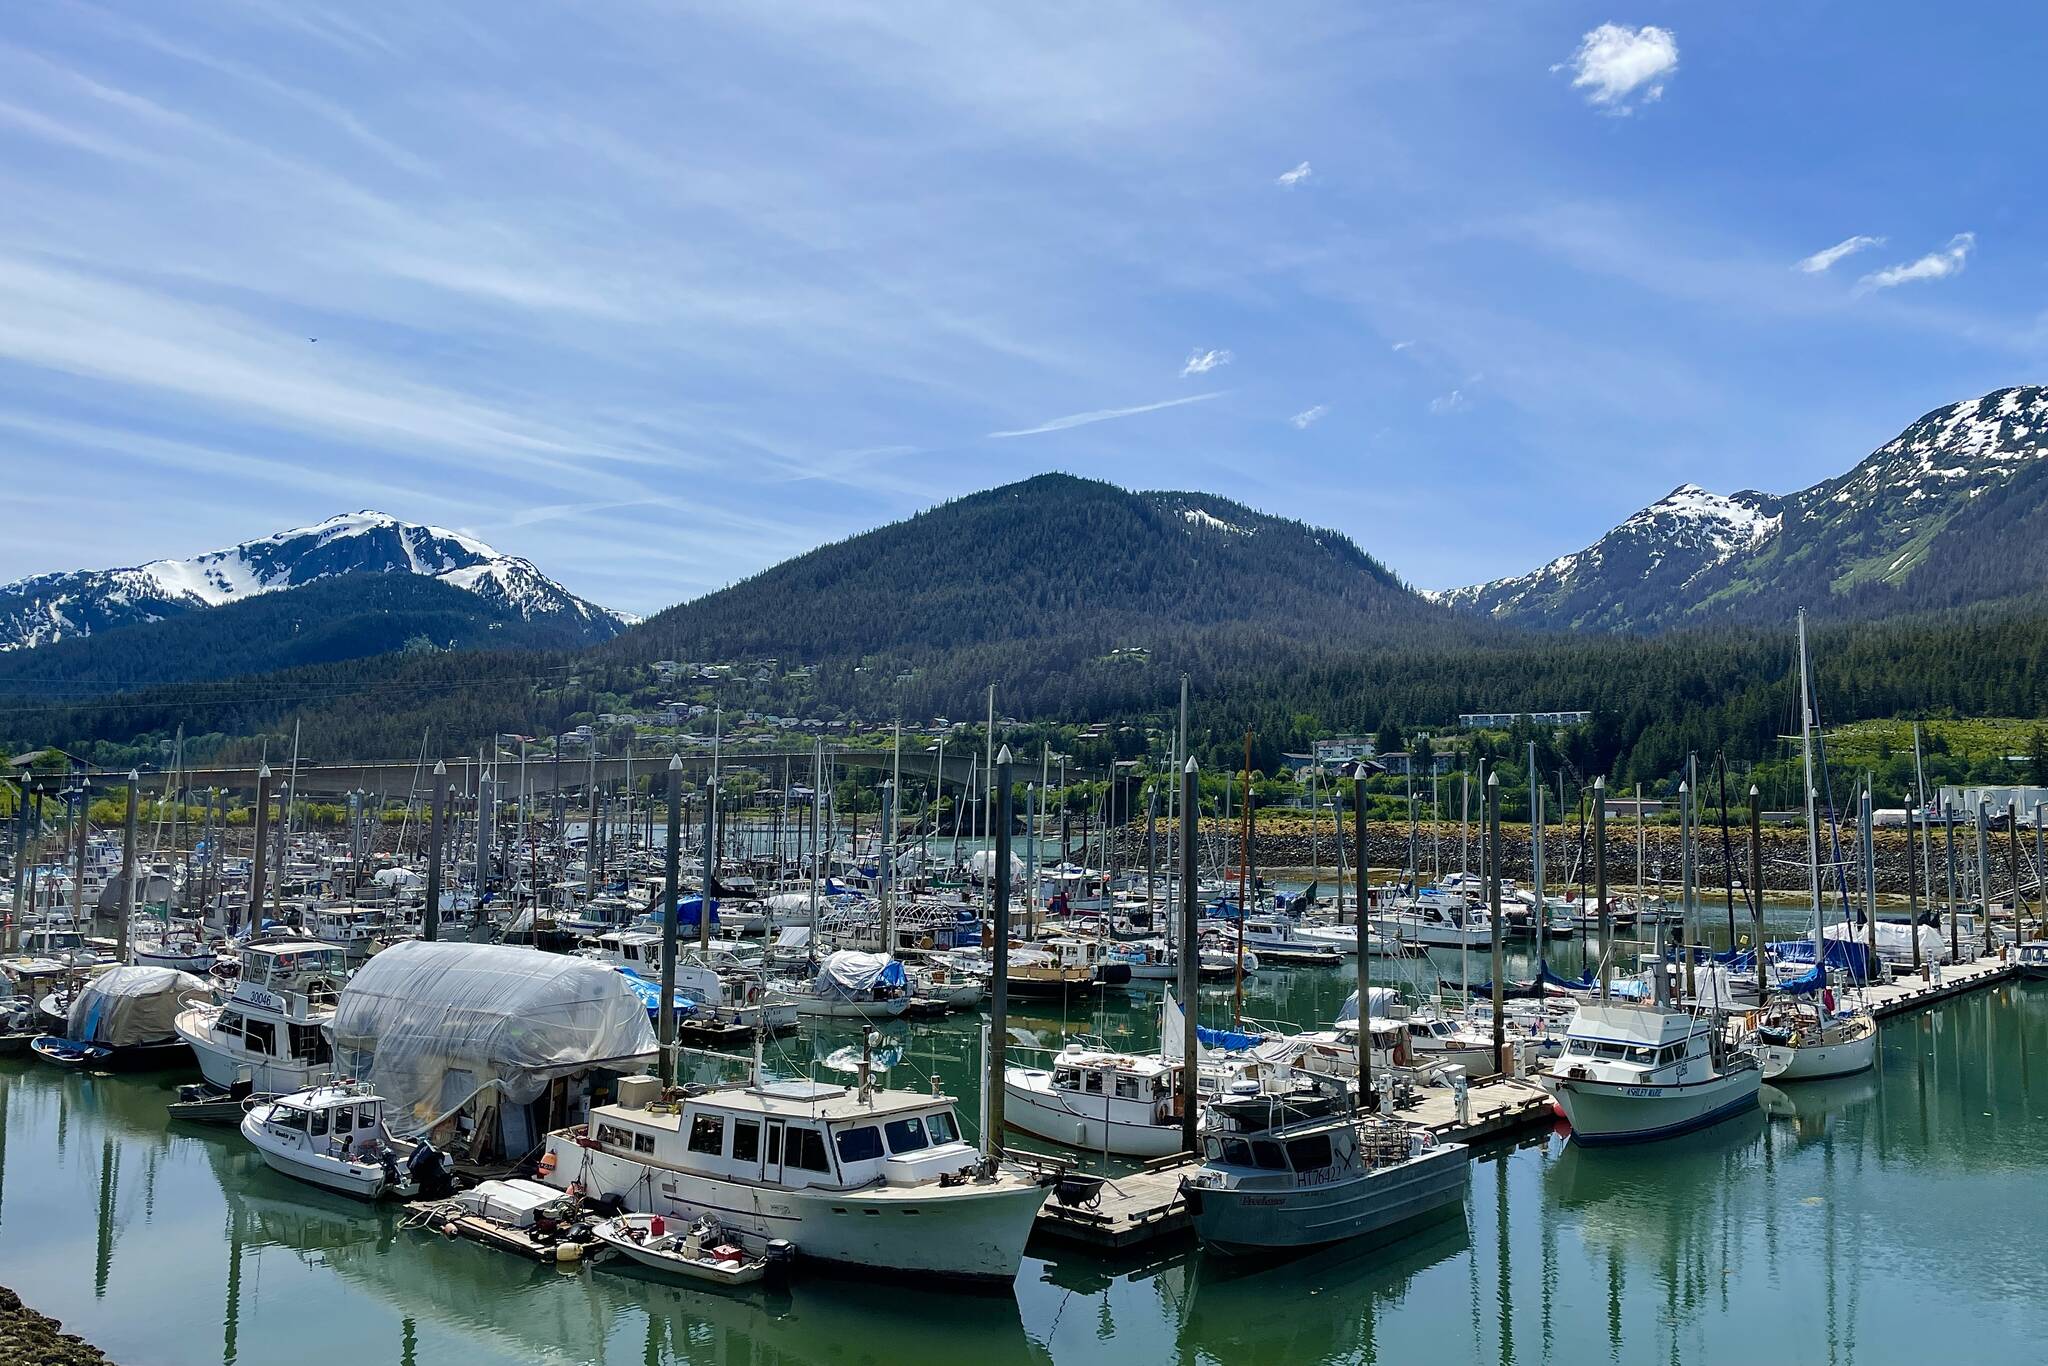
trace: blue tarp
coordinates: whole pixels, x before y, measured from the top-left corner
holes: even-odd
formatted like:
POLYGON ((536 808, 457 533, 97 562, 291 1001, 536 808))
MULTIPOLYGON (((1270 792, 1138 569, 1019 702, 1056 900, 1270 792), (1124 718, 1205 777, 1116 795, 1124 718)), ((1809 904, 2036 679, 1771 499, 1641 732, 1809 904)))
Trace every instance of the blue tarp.
MULTIPOLYGON (((1866 982, 1876 979, 1876 967, 1868 943, 1828 938, 1825 942, 1825 967, 1848 972, 1853 980, 1866 982)), ((1777 942, 1771 946, 1774 956, 1782 963, 1810 963, 1814 961, 1813 943, 1810 939, 1777 942)))
POLYGON ((1584 991, 1593 989, 1596 985, 1595 977, 1589 972, 1580 979, 1566 979, 1550 969, 1546 961, 1541 965, 1537 981, 1572 991, 1584 991))
POLYGON ((1774 991, 1781 994, 1798 995, 1815 993, 1826 987, 1826 976, 1822 968, 1816 965, 1797 978, 1781 981, 1775 985, 1774 991))
MULTIPOLYGON (((660 988, 658 982, 650 981, 620 965, 616 970, 625 977, 629 985, 640 998, 651 1015, 658 1014, 660 1003, 660 988)), ((692 1014, 697 1007, 696 1002, 677 991, 671 999, 678 1014, 692 1014)))
POLYGON ((1235 1052, 1251 1050, 1260 1041, 1259 1037, 1235 1031, 1214 1029, 1197 1025, 1198 1041, 1205 1047, 1235 1052))
MULTIPOLYGON (((678 916, 680 925, 693 926, 698 925, 703 903, 702 895, 678 898, 678 916)), ((710 917, 713 924, 719 924, 719 903, 714 899, 710 905, 710 917)))

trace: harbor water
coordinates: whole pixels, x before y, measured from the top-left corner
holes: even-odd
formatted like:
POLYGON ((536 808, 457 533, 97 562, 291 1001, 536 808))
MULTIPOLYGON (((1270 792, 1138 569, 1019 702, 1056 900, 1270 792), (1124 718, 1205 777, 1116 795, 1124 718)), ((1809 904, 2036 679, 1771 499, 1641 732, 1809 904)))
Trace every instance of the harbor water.
MULTIPOLYGON (((1465 1208, 1383 1249, 1324 1251, 1281 1263, 1242 1265, 1163 1245, 1119 1260, 1036 1240, 1012 1294, 973 1295, 801 1273, 784 1295, 682 1289, 603 1269, 537 1267, 473 1244, 401 1227, 399 1213, 330 1196, 265 1169, 235 1132, 167 1122, 175 1078, 68 1075, 27 1063, 0 1063, 0 1282, 129 1366, 251 1362, 1014 1362, 1810 1362, 2039 1361, 2048 1269, 2039 1234, 2048 1207, 2048 985, 2004 984, 1884 1025, 1879 1069, 1845 1081, 1765 1090, 1765 1112, 1682 1139, 1632 1149, 1582 1150, 1553 1132, 1478 1152, 1465 1208)), ((971 1018, 885 1030, 902 1048, 890 1085, 945 1088, 974 1127, 981 1030, 971 1018)), ((1150 1048, 1157 996, 1135 991, 1069 1017, 1030 1006, 1016 1013, 1013 1041, 1053 1045, 1083 1030, 1150 1048)), ((1260 974, 1246 986, 1245 1013, 1310 1025, 1330 1019, 1351 985, 1349 968, 1260 974)), ((814 1071, 854 1030, 805 1031, 769 1049, 769 1064, 814 1071)), ((1204 989, 1203 1017, 1227 1021, 1236 1003, 1229 987, 1204 989)), ((1408 973, 1457 975, 1456 953, 1441 953, 1408 973)))

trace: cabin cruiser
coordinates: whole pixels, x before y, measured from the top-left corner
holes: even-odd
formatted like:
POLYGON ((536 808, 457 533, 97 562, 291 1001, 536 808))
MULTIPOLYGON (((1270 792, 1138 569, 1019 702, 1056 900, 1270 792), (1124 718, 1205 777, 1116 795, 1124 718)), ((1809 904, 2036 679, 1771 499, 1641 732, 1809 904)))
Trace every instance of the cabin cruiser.
POLYGON ((1315 1247, 1362 1237, 1384 1242, 1413 1223, 1462 1203, 1468 1183, 1470 1150, 1464 1144, 1440 1143, 1428 1130, 1390 1118, 1352 1115, 1320 1093, 1304 1097, 1228 1098, 1209 1108, 1201 1166, 1183 1182, 1182 1193, 1195 1233, 1205 1249, 1239 1255, 1315 1247))
MULTIPOLYGON (((674 982, 675 989, 694 1001, 699 1009, 695 1019, 721 1026, 736 1025, 777 1034, 797 1027, 798 1007, 796 997, 771 988, 759 974, 750 976, 701 961, 693 946, 679 942, 674 982)), ((578 954, 617 967, 648 982, 658 983, 662 976, 662 933, 657 930, 634 928, 600 934, 578 954)))
POLYGON ((330 1066, 331 1048, 325 1029, 333 1019, 341 985, 347 976, 346 955, 340 947, 312 940, 287 938, 243 946, 241 970, 224 1004, 191 999, 175 1020, 176 1033, 192 1046, 205 1079, 218 1089, 231 1090, 244 1080, 258 1095, 302 1091, 330 1066))
MULTIPOLYGON (((1006 1067, 1004 1117, 1008 1126, 1063 1145, 1118 1156, 1155 1159, 1181 1150, 1183 1137, 1179 1086, 1185 1066, 1182 1041, 1185 1017, 1169 991, 1160 1010, 1160 1051, 1135 1055, 1087 1038, 1066 1044, 1047 1067, 1006 1067)), ((1285 1088, 1296 1046, 1291 1038, 1198 1028, 1197 1106, 1222 1095, 1285 1088)))
POLYGON ((909 1004, 908 977, 903 963, 887 956, 842 950, 826 956, 811 981, 778 984, 778 989, 795 998, 798 1015, 829 1018, 891 1019, 901 1016, 909 1004))
POLYGON ((539 1167, 542 1181, 598 1199, 617 1198, 632 1212, 690 1221, 707 1214, 754 1237, 782 1239, 799 1247, 802 1257, 897 1276, 1007 1282, 1014 1280, 1037 1212, 1051 1190, 1015 1168, 986 1162, 960 1138, 951 1097, 872 1086, 866 1066, 855 1088, 803 1079, 753 1081, 698 1093, 663 1093, 652 1077, 622 1080, 617 1103, 592 1107, 587 1123, 549 1133, 539 1167))
POLYGON ((302 918, 307 935, 326 944, 341 948, 350 959, 359 961, 369 956, 381 946, 380 942, 404 927, 402 923, 395 925, 385 909, 344 903, 313 905, 302 918))
POLYGON ((1534 1076, 1535 1083, 1554 1097, 1572 1127, 1574 1141, 1590 1145, 1652 1140, 1688 1132, 1756 1109, 1763 1074, 1755 1055, 1728 1046, 1710 1011, 1698 1013, 1659 1000, 1644 1003, 1588 1002, 1581 1005, 1568 1030, 1563 1052, 1534 1076))
POLYGON ((1467 905, 1461 897, 1432 895, 1426 891, 1413 900, 1398 904, 1369 918, 1372 928, 1383 935, 1389 935, 1407 944, 1435 947, 1486 949, 1491 945, 1491 918, 1483 906, 1467 905))
POLYGON ((413 1195, 415 1183, 398 1167, 398 1158, 384 1121, 384 1099, 359 1082, 318 1086, 252 1105, 242 1119, 239 1129, 267 1166, 287 1176, 362 1199, 413 1195))

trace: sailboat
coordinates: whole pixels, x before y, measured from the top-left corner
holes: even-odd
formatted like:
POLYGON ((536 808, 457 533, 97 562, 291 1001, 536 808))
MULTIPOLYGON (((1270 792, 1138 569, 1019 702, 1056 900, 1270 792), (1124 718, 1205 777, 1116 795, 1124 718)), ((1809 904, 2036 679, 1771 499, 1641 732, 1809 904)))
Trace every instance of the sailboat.
MULTIPOLYGON (((1814 967, 1798 978, 1775 985, 1750 1038, 1766 1079, 1774 1083, 1841 1077, 1865 1071, 1875 1063, 1878 1032, 1875 1016, 1859 1001, 1839 1011, 1832 1008, 1826 965, 1828 940, 1823 922, 1813 758, 1814 706, 1810 683, 1804 609, 1798 615, 1800 673, 1801 743, 1805 777, 1810 893, 1813 905, 1814 967)), ((1770 986, 1760 966, 1759 985, 1770 986)))

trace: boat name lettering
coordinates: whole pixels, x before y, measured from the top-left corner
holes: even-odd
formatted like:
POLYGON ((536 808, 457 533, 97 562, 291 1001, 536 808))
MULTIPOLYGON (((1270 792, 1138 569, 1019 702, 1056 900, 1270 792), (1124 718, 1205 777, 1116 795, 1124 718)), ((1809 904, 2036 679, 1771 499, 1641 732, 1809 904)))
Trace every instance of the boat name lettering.
POLYGON ((1631 1097, 1644 1098, 1660 1098, 1664 1088, 1658 1087, 1629 1087, 1624 1089, 1624 1094, 1631 1097))

